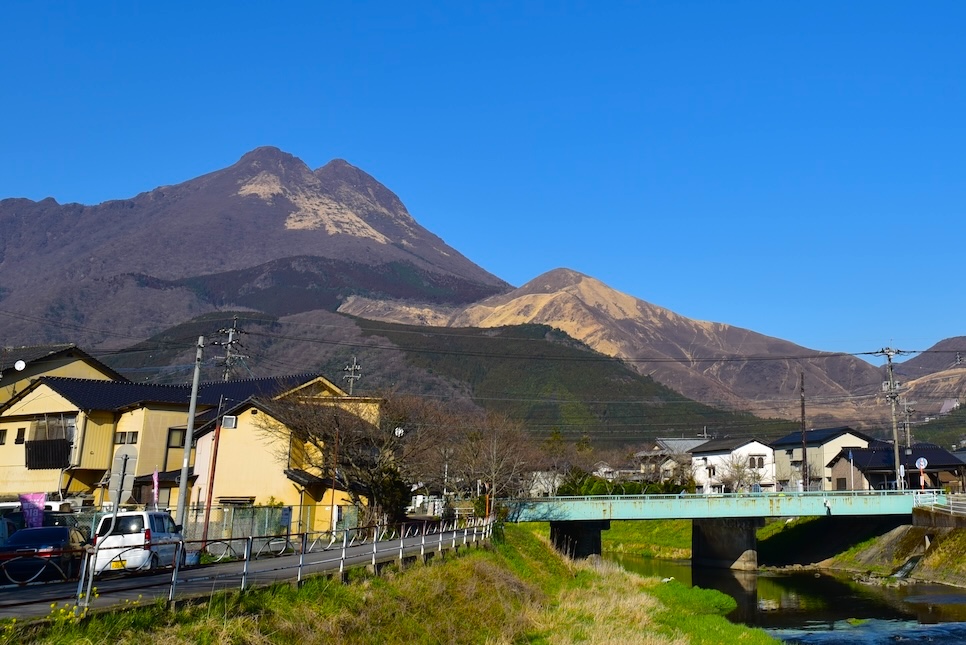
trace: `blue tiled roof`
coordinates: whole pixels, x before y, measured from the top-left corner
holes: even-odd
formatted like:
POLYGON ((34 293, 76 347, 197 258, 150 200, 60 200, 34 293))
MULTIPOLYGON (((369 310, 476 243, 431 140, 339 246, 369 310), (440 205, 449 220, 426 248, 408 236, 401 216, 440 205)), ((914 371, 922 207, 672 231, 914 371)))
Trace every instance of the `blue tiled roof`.
MULTIPOLYGON (((58 377, 40 377, 39 382, 45 384, 82 410, 121 410, 143 404, 159 404, 190 405, 192 387, 188 385, 163 385, 58 377)), ((216 407, 223 398, 225 407, 230 407, 250 398, 273 396, 316 378, 315 374, 301 374, 234 381, 222 381, 199 384, 197 404, 204 407, 216 407)))
POLYGON ((754 438, 729 438, 709 440, 695 447, 691 451, 692 454, 698 454, 718 452, 730 452, 740 447, 756 441, 767 445, 767 443, 754 438))
MULTIPOLYGON (((807 445, 811 446, 820 445, 832 440, 843 434, 850 433, 866 441, 872 441, 873 438, 848 426, 841 426, 839 427, 806 430, 806 437, 807 445)), ((802 446, 802 435, 801 431, 795 431, 777 440, 773 441, 770 445, 775 448, 790 446, 802 446)))
MULTIPOLYGON (((836 462, 843 459, 848 460, 850 452, 854 466, 862 471, 887 471, 895 469, 895 453, 891 443, 881 442, 875 442, 874 447, 862 448, 844 449, 827 465, 831 467, 836 462)), ((911 454, 907 456, 905 446, 900 446, 899 450, 900 464, 904 465, 907 471, 917 470, 915 464, 916 460, 920 457, 924 457, 927 461, 927 471, 954 469, 962 467, 963 463, 954 455, 945 449, 930 443, 919 443, 912 446, 911 454)))

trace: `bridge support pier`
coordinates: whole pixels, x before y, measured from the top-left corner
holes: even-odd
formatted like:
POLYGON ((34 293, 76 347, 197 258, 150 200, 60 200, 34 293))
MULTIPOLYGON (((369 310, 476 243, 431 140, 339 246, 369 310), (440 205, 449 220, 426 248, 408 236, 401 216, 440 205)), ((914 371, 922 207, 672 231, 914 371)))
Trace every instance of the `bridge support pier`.
POLYGON ((710 567, 743 570, 754 570, 758 569, 756 529, 763 525, 764 520, 757 518, 745 519, 727 518, 715 519, 694 519, 692 529, 692 564, 710 567))
POLYGON ((601 530, 610 530, 610 520, 590 520, 588 521, 550 521, 550 540, 556 549, 575 559, 587 558, 592 555, 600 555, 602 551, 601 540, 601 530))

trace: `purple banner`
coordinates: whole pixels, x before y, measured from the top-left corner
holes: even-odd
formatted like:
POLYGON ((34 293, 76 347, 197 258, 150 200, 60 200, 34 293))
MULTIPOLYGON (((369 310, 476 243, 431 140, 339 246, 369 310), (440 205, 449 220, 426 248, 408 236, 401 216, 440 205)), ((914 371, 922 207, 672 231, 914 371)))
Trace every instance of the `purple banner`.
POLYGON ((46 499, 46 493, 29 493, 27 494, 20 494, 21 509, 23 513, 26 527, 30 528, 41 527, 43 524, 43 517, 46 499))

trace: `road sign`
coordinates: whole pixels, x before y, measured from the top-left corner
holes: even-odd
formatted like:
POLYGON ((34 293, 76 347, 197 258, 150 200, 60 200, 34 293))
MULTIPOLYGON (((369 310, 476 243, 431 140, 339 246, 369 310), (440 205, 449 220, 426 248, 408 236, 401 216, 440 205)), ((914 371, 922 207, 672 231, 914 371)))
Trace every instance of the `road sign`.
POLYGON ((919 457, 915 463, 916 466, 919 470, 923 470, 927 467, 928 463, 927 459, 924 457, 919 457))
POLYGON ((137 449, 133 446, 124 446, 118 450, 115 455, 108 487, 109 498, 116 507, 123 503, 131 496, 134 480, 135 465, 137 458, 137 449))

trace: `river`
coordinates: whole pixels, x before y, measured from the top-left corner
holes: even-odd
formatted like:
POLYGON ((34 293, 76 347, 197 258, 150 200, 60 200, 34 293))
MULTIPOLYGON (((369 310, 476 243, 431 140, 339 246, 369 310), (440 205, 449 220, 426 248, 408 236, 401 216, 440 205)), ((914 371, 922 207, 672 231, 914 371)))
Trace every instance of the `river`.
POLYGON ((735 598, 739 606, 727 616, 730 620, 761 628, 773 636, 788 643, 819 644, 877 645, 896 642, 966 644, 966 590, 938 584, 913 583, 896 586, 869 585, 853 581, 849 575, 818 574, 811 572, 747 572, 700 568, 692 569, 688 561, 671 561, 610 554, 605 557, 621 564, 625 569, 647 576, 674 578, 674 582, 719 590, 735 598))

